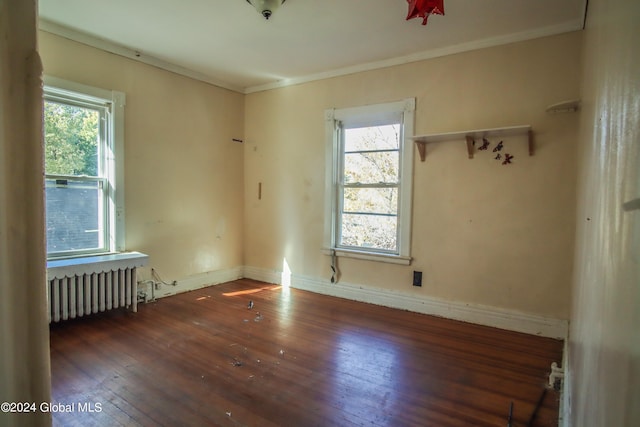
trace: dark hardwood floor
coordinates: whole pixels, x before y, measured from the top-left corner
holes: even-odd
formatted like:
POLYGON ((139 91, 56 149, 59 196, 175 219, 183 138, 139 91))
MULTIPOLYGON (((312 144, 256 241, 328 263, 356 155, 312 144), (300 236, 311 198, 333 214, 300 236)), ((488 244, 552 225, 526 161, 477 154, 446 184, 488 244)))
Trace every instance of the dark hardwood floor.
MULTIPOLYGON (((506 426, 511 401, 513 405, 513 427, 526 425, 544 389, 552 361, 561 362, 562 342, 325 296, 250 280, 240 280, 183 294, 140 306, 138 313, 119 312, 107 313, 51 326, 52 393, 54 402, 70 405, 73 412, 54 412, 54 426, 233 426, 506 426), (251 299, 255 307, 247 309, 251 299)), ((549 390, 532 426, 558 426, 558 393, 549 390)))

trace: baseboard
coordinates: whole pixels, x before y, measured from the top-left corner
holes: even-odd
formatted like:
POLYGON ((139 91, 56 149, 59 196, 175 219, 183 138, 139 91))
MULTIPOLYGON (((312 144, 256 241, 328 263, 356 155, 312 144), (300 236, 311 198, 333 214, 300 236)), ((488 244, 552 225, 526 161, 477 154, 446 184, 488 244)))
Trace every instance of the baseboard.
POLYGON ((274 270, 271 270, 257 267, 245 266, 243 268, 243 277, 268 283, 277 284, 282 284, 282 272, 274 270))
MULTIPOLYGON (((291 275, 290 280, 291 287, 323 294, 431 315, 518 332, 564 340, 567 336, 568 330, 568 320, 551 318, 487 306, 449 301, 430 297, 426 297, 342 282, 333 284, 326 280, 298 275, 291 275)), ((283 280, 281 272, 253 267, 244 267, 243 272, 244 277, 269 283, 281 284, 283 280)))
POLYGON ((245 266, 193 275, 177 281, 177 286, 169 286, 163 285, 161 289, 155 291, 155 297, 160 298, 235 280, 244 277, 268 283, 281 284, 288 279, 293 288, 389 307, 395 308, 508 330, 558 339, 566 339, 568 332, 568 320, 549 318, 500 308, 420 296, 366 286, 341 282, 333 285, 328 280, 294 274, 283 280, 283 273, 279 271, 249 266, 245 266))
POLYGON ((243 277, 243 267, 237 267, 229 269, 219 270, 193 275, 177 280, 177 286, 162 285, 161 289, 155 291, 155 298, 160 298, 194 290, 239 279, 243 277))

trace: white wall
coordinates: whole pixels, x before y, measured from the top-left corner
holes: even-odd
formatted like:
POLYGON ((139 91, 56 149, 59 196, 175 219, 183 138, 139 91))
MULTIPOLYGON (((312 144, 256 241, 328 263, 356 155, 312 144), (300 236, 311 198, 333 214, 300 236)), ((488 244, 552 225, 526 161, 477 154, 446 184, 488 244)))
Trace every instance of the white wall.
POLYGON ((640 262, 640 210, 625 211, 622 204, 640 198, 640 48, 640 2, 633 0, 590 0, 584 50, 584 74, 582 94, 584 107, 579 148, 580 162, 576 256, 570 338, 568 397, 565 406, 570 413, 567 418, 574 427, 640 426, 640 262))

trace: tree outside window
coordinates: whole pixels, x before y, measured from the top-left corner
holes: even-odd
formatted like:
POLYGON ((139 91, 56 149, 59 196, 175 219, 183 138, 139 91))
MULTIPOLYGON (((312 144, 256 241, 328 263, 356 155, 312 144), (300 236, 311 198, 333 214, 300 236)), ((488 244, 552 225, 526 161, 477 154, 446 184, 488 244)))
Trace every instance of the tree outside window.
POLYGON ((340 245, 347 246, 372 248, 394 252, 397 248, 397 225, 399 174, 399 151, 400 123, 390 125, 344 129, 344 149, 341 221, 340 245))

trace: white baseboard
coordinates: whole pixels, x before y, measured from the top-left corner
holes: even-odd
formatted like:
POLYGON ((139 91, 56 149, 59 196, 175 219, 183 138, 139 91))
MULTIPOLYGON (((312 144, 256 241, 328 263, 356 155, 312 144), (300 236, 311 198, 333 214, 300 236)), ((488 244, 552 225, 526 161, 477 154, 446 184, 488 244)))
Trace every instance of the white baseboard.
POLYGON ((282 284, 282 272, 274 270, 271 270, 257 267, 245 266, 243 268, 243 277, 268 283, 277 284, 282 284))
POLYGON ((155 291, 155 298, 160 298, 194 290, 239 279, 243 277, 243 267, 236 267, 234 268, 214 271, 193 275, 177 280, 177 286, 163 285, 160 287, 162 288, 155 291))
POLYGON ((294 274, 283 280, 283 273, 279 271, 249 266, 244 266, 198 274, 179 280, 177 286, 169 286, 163 285, 161 289, 155 291, 155 297, 160 298, 235 280, 243 277, 268 283, 281 284, 289 278, 291 287, 332 296, 441 317, 508 330, 558 339, 566 339, 568 332, 568 320, 549 318, 500 308, 434 298, 341 282, 333 285, 328 280, 294 274))
MULTIPOLYGON (((568 331, 568 320, 551 318, 494 307, 450 301, 429 297, 418 296, 399 292, 340 282, 335 285, 326 280, 292 274, 290 278, 291 287, 323 294, 431 315, 508 330, 557 339, 566 339, 568 331)), ((282 272, 254 267, 244 267, 243 272, 244 277, 269 283, 282 284, 282 272)))

